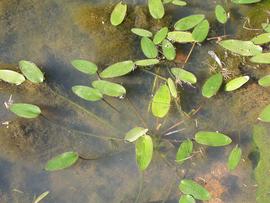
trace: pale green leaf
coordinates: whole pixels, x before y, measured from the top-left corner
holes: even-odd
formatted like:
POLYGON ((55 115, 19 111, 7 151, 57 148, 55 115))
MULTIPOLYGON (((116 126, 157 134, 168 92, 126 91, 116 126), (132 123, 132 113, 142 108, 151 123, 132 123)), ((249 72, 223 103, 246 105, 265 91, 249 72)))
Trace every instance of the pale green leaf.
POLYGON ((262 27, 266 33, 267 32, 270 33, 270 24, 268 23, 262 23, 262 27))
POLYGON ((259 116, 258 119, 259 120, 265 122, 270 122, 270 105, 267 105, 262 111, 259 116))
POLYGON ((259 79, 258 84, 263 87, 269 87, 270 85, 270 75, 267 75, 259 79))
POLYGON ((192 36, 192 33, 188 32, 176 31, 171 31, 173 32, 169 32, 168 35, 168 39, 169 39, 176 42, 181 43, 195 42, 194 41, 194 40, 192 36))
POLYGON ((196 203, 194 198, 190 195, 181 195, 179 202, 180 203, 196 203))
POLYGON ((169 89, 172 96, 172 97, 177 98, 177 92, 175 82, 170 78, 169 77, 167 81, 169 89))
POLYGON ((103 80, 97 80, 92 82, 92 86, 96 89, 98 89, 102 94, 114 97, 118 97, 122 96, 126 94, 126 90, 122 85, 115 83, 103 80))
POLYGON ((157 59, 142 59, 144 60, 139 60, 135 62, 135 65, 140 66, 150 66, 155 65, 159 63, 159 60, 157 59))
POLYGON ((211 98, 213 96, 217 93, 221 86, 223 81, 223 77, 221 73, 218 73, 211 76, 211 77, 207 79, 202 88, 202 95, 207 98, 211 98))
POLYGON ((19 62, 19 67, 22 72, 26 78, 30 81, 34 83, 42 83, 44 79, 44 76, 40 69, 33 63, 29 61, 25 61, 23 60, 19 62))
POLYGON ((262 0, 232 0, 233 3, 238 4, 250 4, 259 2, 262 0))
POLYGON ((208 20, 205 19, 196 26, 193 31, 192 34, 193 39, 197 42, 203 42, 207 37, 209 32, 210 26, 208 20))
POLYGON ((149 31, 141 28, 133 28, 131 29, 132 33, 133 33, 139 36, 144 37, 152 37, 153 34, 149 31))
POLYGON ((161 28, 154 36, 154 40, 153 38, 154 45, 155 43, 156 45, 161 43, 166 37, 168 33, 168 31, 169 31, 167 27, 165 27, 161 28))
POLYGON ((249 81, 250 77, 248 76, 241 76, 239 77, 238 77, 229 81, 225 86, 225 91, 233 91, 240 88, 242 86, 249 81))
POLYGON ((194 84, 198 81, 197 80, 196 76, 192 73, 181 68, 172 68, 171 71, 176 78, 177 79, 187 83, 194 84))
POLYGON ((221 5, 217 5, 215 9, 215 14, 216 18, 218 21, 219 22, 223 24, 225 24, 227 22, 228 18, 227 14, 225 10, 221 5))
POLYGON ((38 203, 46 197, 49 193, 49 191, 47 191, 43 193, 36 198, 33 202, 34 203, 38 203))
POLYGON ((175 59, 176 55, 176 51, 174 46, 173 45, 170 41, 165 39, 164 41, 163 39, 162 46, 162 50, 163 54, 167 60, 171 60, 170 61, 175 59))
POLYGON ((127 5, 121 1, 121 2, 118 3, 114 8, 111 14, 110 21, 112 25, 117 26, 121 24, 124 20, 127 12, 127 5))
POLYGON ((35 105, 23 103, 13 103, 9 108, 9 110, 15 114, 20 117, 27 118, 34 118, 38 117, 41 113, 41 111, 39 107, 35 105))
POLYGON ((242 153, 241 147, 240 149, 237 144, 230 153, 228 160, 227 165, 229 169, 230 170, 232 171, 233 170, 237 167, 241 159, 242 153))
POLYGON ((148 135, 143 135, 145 136, 141 136, 136 142, 136 158, 137 164, 140 170, 143 171, 148 167, 152 159, 153 153, 153 145, 152 138, 148 135))
POLYGON ((180 164, 184 163, 184 162, 191 154, 193 150, 193 143, 192 141, 188 139, 188 140, 183 141, 179 147, 179 148, 176 155, 176 162, 180 164))
POLYGON ((262 34, 261 34, 255 37, 251 40, 254 44, 258 45, 262 45, 270 42, 270 33, 264 33, 262 34))
POLYGON ((149 130, 141 127, 136 127, 132 129, 126 133, 125 138, 126 141, 133 142, 140 138, 141 136, 145 135, 148 131, 149 130))
POLYGON ((77 95, 79 97, 85 100, 90 101, 97 101, 102 99, 103 97, 102 93, 98 90, 87 86, 83 86, 77 85, 78 86, 73 86, 72 89, 73 93, 77 95))
POLYGON ((133 70, 135 69, 135 65, 133 61, 122 61, 124 62, 119 62, 112 65, 111 65, 104 70, 100 73, 100 77, 105 78, 110 78, 117 77, 125 75, 129 73, 133 70))
POLYGON ((180 0, 173 0, 171 3, 177 6, 185 6, 188 4, 184 1, 180 0))
POLYGON ((259 54, 255 56, 254 56, 249 60, 254 63, 265 64, 270 64, 270 53, 263 53, 259 54))
POLYGON ((144 54, 147 58, 156 58, 158 55, 158 50, 156 46, 155 45, 152 40, 146 37, 143 37, 141 40, 141 48, 144 54))
POLYGON ((194 27, 202 21, 205 17, 206 16, 199 14, 195 14, 197 15, 191 15, 183 18, 177 21, 174 26, 175 30, 185 31, 190 29, 194 27))
POLYGON ((195 141, 200 144, 210 146, 216 147, 229 145, 232 141, 231 138, 221 133, 215 132, 204 131, 200 131, 195 134, 195 141))
POLYGON ((164 3, 160 0, 148 0, 148 5, 149 11, 151 15, 154 19, 160 19, 164 16, 165 12, 163 4, 164 3))
POLYGON ((21 74, 11 70, 0 70, 0 80, 2 80, 8 83, 12 84, 19 85, 25 81, 25 77, 21 74))
POLYGON ((71 63, 73 66, 75 68, 81 72, 87 74, 92 75, 96 73, 98 69, 97 65, 89 61, 80 59, 75 59, 77 60, 73 60, 71 63))

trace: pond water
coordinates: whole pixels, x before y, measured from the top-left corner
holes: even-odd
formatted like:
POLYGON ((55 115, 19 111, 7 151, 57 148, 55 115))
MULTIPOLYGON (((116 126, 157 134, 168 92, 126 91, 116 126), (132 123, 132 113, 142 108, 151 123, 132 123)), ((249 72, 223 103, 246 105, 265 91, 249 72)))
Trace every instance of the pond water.
MULTIPOLYGON (((138 69, 128 76, 114 79, 126 87, 128 93, 124 99, 105 99, 111 106, 103 101, 97 102, 86 102, 73 95, 71 87, 78 84, 87 85, 96 78, 86 76, 78 72, 71 66, 70 61, 77 58, 81 58, 93 61, 102 69, 118 61, 143 58, 139 45, 139 39, 129 31, 133 27, 141 27, 155 31, 168 24, 172 26, 181 17, 197 13, 205 14, 211 25, 210 37, 224 35, 224 29, 231 38, 248 39, 256 35, 256 31, 244 29, 243 24, 248 16, 250 20, 250 27, 257 28, 270 17, 270 4, 268 0, 252 6, 227 5, 231 17, 225 28, 215 20, 214 12, 216 1, 189 0, 187 7, 166 6, 166 17, 159 21, 154 20, 150 17, 144 0, 128 0, 129 7, 128 16, 124 23, 116 28, 110 25, 109 18, 112 7, 118 1, 100 0, 71 0, 67 1, 49 0, 42 1, 34 0, 0 0, 0 68, 17 69, 16 64, 23 59, 35 62, 45 74, 46 82, 41 85, 34 85, 27 82, 18 87, 0 83, 0 99, 1 105, 11 97, 16 102, 34 103, 41 107, 43 115, 37 119, 26 120, 18 118, 7 111, 3 104, 0 109, 0 120, 2 124, 0 130, 0 202, 29 203, 37 196, 46 191, 51 191, 43 202, 49 203, 124 202, 178 202, 180 195, 178 184, 183 177, 193 179, 204 185, 213 196, 212 203, 252 203, 256 202, 257 183, 254 174, 254 169, 258 161, 258 153, 254 152, 255 147, 252 138, 252 129, 259 113, 270 101, 269 90, 258 86, 256 80, 270 71, 270 67, 257 67, 238 56, 227 54, 217 45, 215 40, 210 40, 195 47, 185 68, 197 75, 198 82, 195 86, 183 85, 180 98, 182 110, 187 113, 195 111, 194 115, 188 118, 179 110, 179 106, 172 103, 171 110, 165 121, 155 119, 149 111, 149 103, 156 88, 155 76, 138 69), (216 65, 207 52, 211 50, 215 51, 227 66, 229 79, 242 73, 250 75, 252 80, 240 90, 230 93, 222 91, 213 99, 207 100, 200 93, 203 82, 210 74, 209 70, 216 65), (214 148, 195 145, 195 155, 183 165, 179 165, 174 161, 179 142, 187 138, 193 138, 195 133, 200 130, 219 131, 229 135, 233 140, 233 146, 214 148), (159 145, 155 149, 154 158, 150 166, 143 175, 137 170, 134 145, 121 141, 127 131, 136 126, 148 127, 152 135, 156 135, 159 145), (51 157, 69 150, 77 150, 82 157, 73 167, 57 172, 45 172, 44 165, 51 157), (243 149, 243 156, 239 166, 235 171, 229 172, 226 166, 227 158, 231 148, 237 144, 243 149), (118 139, 104 139, 109 136, 118 139)), ((166 76, 166 67, 181 66, 189 52, 191 45, 178 45, 176 61, 155 68, 156 73, 166 76)))

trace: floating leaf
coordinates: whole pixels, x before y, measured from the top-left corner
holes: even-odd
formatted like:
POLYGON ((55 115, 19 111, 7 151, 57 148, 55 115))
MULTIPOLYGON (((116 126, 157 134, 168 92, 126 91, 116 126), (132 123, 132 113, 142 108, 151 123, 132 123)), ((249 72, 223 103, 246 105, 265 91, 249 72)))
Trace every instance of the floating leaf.
POLYGON ((111 14, 110 21, 112 25, 117 26, 121 24, 124 20, 127 12, 127 6, 128 5, 124 4, 122 1, 118 3, 114 8, 111 14))
POLYGON ((43 193, 36 198, 33 202, 34 203, 38 203, 43 199, 49 194, 49 191, 47 191, 43 193))
POLYGON ((224 146, 228 145, 232 142, 231 138, 221 133, 216 132, 200 131, 195 134, 195 140, 197 143, 209 146, 217 147, 220 146, 224 146))
POLYGON ((177 79, 187 83, 194 84, 198 81, 197 80, 196 76, 192 73, 185 70, 181 68, 172 68, 171 71, 176 78, 177 79))
POLYGON ((50 160, 46 163, 45 170, 48 171, 55 171, 64 169, 69 167, 76 163, 77 159, 78 161, 79 156, 77 152, 69 151, 71 152, 66 152, 55 157, 50 160))
POLYGON ((176 156, 176 161, 180 164, 184 163, 184 162, 191 154, 193 150, 193 143, 192 141, 188 139, 188 140, 183 141, 179 148, 177 153, 176 156))
POLYGON ((230 153, 228 160, 227 165, 229 169, 230 170, 234 170, 238 165, 241 159, 242 153, 241 147, 240 149, 237 144, 230 153))
POLYGON ((175 28, 175 30, 185 31, 190 29, 194 27, 202 21, 205 17, 205 16, 200 14, 198 15, 191 15, 183 18, 177 21, 174 26, 175 28))
POLYGON ((168 86, 164 84, 165 85, 160 86, 160 87, 157 91, 153 99, 152 104, 152 111, 153 115, 157 117, 162 118, 167 114, 170 108, 170 104, 171 100, 170 92, 168 86))
POLYGON ((270 105, 267 105, 262 111, 259 116, 258 119, 259 120, 265 122, 270 122, 270 105))
POLYGON ((155 43, 156 45, 161 43, 166 37, 168 33, 168 31, 169 31, 167 27, 165 27, 161 28, 154 36, 154 40, 153 38, 154 45, 155 43))
POLYGON ((81 72, 85 73, 86 74, 92 75, 96 73, 98 69, 97 65, 89 61, 85 60, 77 59, 78 60, 73 60, 71 63, 75 68, 81 72))
POLYGON ((152 40, 146 37, 143 37, 141 40, 141 48, 144 54, 147 58, 156 58, 158 55, 158 50, 152 40))
POLYGON ((168 39, 169 39, 176 42, 181 43, 195 42, 194 41, 194 40, 192 36, 192 33, 188 32, 176 31, 171 31, 173 32, 169 32, 168 35, 168 39))
POLYGON ((152 159, 153 151, 153 144, 152 139, 149 135, 145 135, 141 137, 136 141, 136 155, 137 165, 138 165, 140 170, 143 171, 148 167, 152 159))
POLYGON ((267 75, 259 79, 258 84, 261 86, 265 87, 269 87, 270 85, 270 75, 267 75))
POLYGON ((193 39, 197 42, 203 42, 206 38, 208 35, 210 27, 208 20, 205 19, 196 26, 193 31, 192 34, 193 39))
POLYGON ((163 4, 161 0, 148 0, 148 5, 149 11, 151 15, 154 19, 160 19, 164 16, 165 12, 163 4))
POLYGON ((171 3, 178 6, 185 6, 188 4, 184 1, 180 0, 173 0, 171 3))
POLYGON ((174 0, 163 0, 163 4, 167 4, 172 2, 174 0))
POLYGON ((266 64, 270 64, 270 53, 263 53, 259 54, 255 56, 254 56, 249 60, 254 63, 266 64))
POLYGON ((38 117, 41 113, 41 111, 39 107, 35 105, 23 103, 13 103, 9 108, 9 110, 15 114, 20 117, 27 118, 34 118, 38 117))
POLYGON ((190 195, 182 195, 180 198, 179 203, 196 203, 194 198, 190 195))
POLYGON ((103 80, 97 80, 92 82, 92 86, 96 89, 98 89, 102 94, 114 97, 118 97, 122 96, 126 94, 126 90, 122 85, 115 83, 103 80))
POLYGON ((11 70, 0 70, 0 80, 2 80, 8 83, 13 84, 19 85, 25 81, 25 77, 21 74, 11 70))
POLYGON ((126 133, 125 140, 131 142, 133 142, 140 138, 141 136, 145 135, 148 131, 149 130, 141 127, 136 127, 132 129, 126 133))
POLYGON ((215 9, 215 14, 216 18, 218 21, 219 22, 223 24, 225 24, 227 22, 228 18, 227 14, 225 10, 221 5, 217 5, 215 9))
POLYGON ((163 54, 167 60, 171 60, 170 61, 175 59, 176 55, 176 53, 175 48, 171 42, 165 39, 166 40, 163 40, 162 44, 162 48, 163 54))
POLYGON ((86 86, 82 86, 78 85, 77 86, 73 86, 72 89, 73 93, 80 97, 81 98, 88 101, 97 101, 102 99, 103 97, 103 96, 99 90, 86 86))
POLYGON ((167 81, 169 89, 172 96, 172 97, 177 98, 177 92, 176 87, 174 81, 170 78, 169 77, 167 81))
POLYGON ((180 182, 179 187, 180 191, 185 194, 190 195, 192 195, 195 199, 204 200, 209 200, 211 199, 211 195, 210 194, 204 187, 197 183, 191 180, 185 179, 184 179, 180 182))
POLYGON ((131 31, 135 34, 142 37, 152 37, 153 34, 149 31, 141 28, 132 28, 131 31))
POLYGON ((117 77, 125 75, 129 73, 133 70, 135 69, 135 63, 134 65, 133 61, 122 61, 124 62, 119 62, 112 65, 108 67, 100 73, 100 77, 105 78, 110 78, 117 77))
POLYGON ((239 88, 249 81, 249 78, 251 77, 247 76, 242 76, 237 78, 236 78, 229 81, 225 86, 225 91, 233 91, 239 88))
POLYGON ((264 30, 265 31, 269 33, 270 33, 270 24, 268 23, 262 23, 262 27, 264 30))
POLYGON ((29 61, 25 61, 23 60, 19 62, 19 67, 22 72, 27 79, 34 83, 42 83, 44 79, 44 76, 40 69, 33 63, 29 61))
POLYGON ((218 73, 211 76, 211 77, 207 79, 202 88, 202 95, 207 98, 211 98, 213 96, 217 93, 221 86, 223 81, 223 77, 221 73, 218 73))
POLYGON ((159 60, 157 59, 145 59, 143 60, 139 60, 135 62, 135 65, 140 66, 151 66, 159 63, 159 60))
POLYGON ((233 3, 240 4, 250 4, 259 2, 262 0, 232 0, 233 3))
POLYGON ((255 37, 251 40, 254 44, 258 45, 262 45, 270 42, 270 33, 264 33, 255 37))
POLYGON ((224 40, 219 43, 223 48, 228 49, 228 50, 237 54, 239 54, 243 56, 253 56, 261 53, 262 52, 262 48, 260 46, 252 44, 254 43, 250 41, 245 41, 229 39, 230 40, 224 40))

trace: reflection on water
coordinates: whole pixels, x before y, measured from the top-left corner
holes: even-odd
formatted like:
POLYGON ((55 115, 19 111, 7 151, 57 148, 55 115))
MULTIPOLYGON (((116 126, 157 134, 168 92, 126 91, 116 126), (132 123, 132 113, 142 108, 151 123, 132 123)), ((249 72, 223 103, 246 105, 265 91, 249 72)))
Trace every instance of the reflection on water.
MULTIPOLYGON (((1 68, 17 68, 13 65, 22 59, 30 60, 38 64, 45 73, 47 84, 35 86, 26 82, 20 88, 1 83, 0 90, 0 101, 2 105, 13 94, 13 100, 34 103, 42 108, 43 116, 34 120, 17 119, 2 106, 0 110, 1 122, 8 121, 9 125, 3 124, 0 129, 0 202, 31 202, 34 197, 49 189, 50 193, 46 198, 46 202, 68 203, 103 202, 137 202, 177 202, 180 195, 177 186, 182 177, 192 178, 202 183, 212 194, 214 198, 212 202, 255 202, 255 182, 252 175, 252 165, 248 157, 252 149, 251 130, 259 111, 270 101, 269 91, 261 88, 253 80, 244 88, 234 93, 221 93, 214 99, 205 101, 200 95, 201 84, 209 74, 209 66, 213 63, 207 52, 214 49, 225 62, 223 53, 213 40, 195 48, 187 67, 198 76, 199 81, 196 87, 185 86, 181 94, 182 109, 188 112, 194 109, 200 109, 194 118, 173 129, 182 131, 169 136, 158 145, 153 162, 142 178, 136 166, 133 146, 116 139, 99 138, 99 136, 122 138, 129 129, 136 126, 147 126, 153 134, 159 137, 166 132, 167 128, 185 118, 172 103, 171 113, 158 131, 156 127, 161 121, 154 119, 147 109, 151 98, 154 77, 138 70, 126 77, 114 80, 123 83, 128 92, 124 100, 107 98, 108 102, 118 109, 119 113, 103 102, 85 102, 75 97, 70 90, 74 84, 89 84, 89 78, 74 70, 70 64, 71 59, 82 58, 96 62, 101 69, 117 61, 143 58, 139 48, 139 39, 130 33, 131 27, 141 27, 156 31, 164 25, 173 23, 181 17, 193 13, 205 13, 212 25, 211 36, 223 35, 223 27, 215 22, 213 12, 215 5, 212 0, 204 1, 192 0, 186 9, 170 6, 166 8, 168 15, 158 23, 149 16, 144 0, 138 1, 129 0, 130 6, 128 17, 122 26, 116 28, 109 25, 109 17, 113 1, 76 0, 64 1, 48 0, 44 1, 32 0, 1 0, 0 5, 0 54, 1 68), (230 135, 235 142, 242 146, 245 159, 234 173, 227 172, 226 161, 230 148, 203 148, 197 145, 195 156, 183 166, 175 165, 174 158, 179 143, 171 140, 188 138, 192 138, 195 132, 202 129, 220 131, 230 135), (42 169, 46 161, 55 155, 72 149, 78 151, 86 160, 80 160, 74 167, 60 172, 48 173, 42 169), (139 196, 139 186, 143 179, 143 186, 139 196)), ((241 37, 248 38, 254 33, 244 31, 241 27, 242 21, 241 17, 247 14, 256 19, 256 23, 264 22, 267 16, 263 11, 259 16, 256 9, 270 9, 269 3, 262 7, 231 7, 231 22, 227 25, 226 32, 241 37)), ((230 70, 237 75, 243 71, 242 66, 247 66, 247 70, 256 79, 270 69, 254 70, 240 58, 232 56, 226 62, 230 70)), ((178 46, 178 58, 187 54, 190 48, 189 44, 178 46)), ((165 73, 165 67, 160 67, 159 74, 165 73)), ((178 65, 179 61, 167 65, 170 66, 178 65)))

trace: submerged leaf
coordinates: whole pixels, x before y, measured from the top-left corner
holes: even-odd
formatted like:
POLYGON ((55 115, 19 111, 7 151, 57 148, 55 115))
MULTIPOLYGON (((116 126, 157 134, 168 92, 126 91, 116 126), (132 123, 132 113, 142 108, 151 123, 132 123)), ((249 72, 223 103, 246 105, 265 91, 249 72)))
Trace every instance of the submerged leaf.
POLYGON ((154 19, 160 19, 164 16, 165 12, 163 4, 161 0, 148 0, 148 5, 149 11, 151 15, 154 19))
POLYGON ((142 59, 144 60, 139 60, 135 62, 135 65, 140 66, 150 66, 155 65, 159 63, 159 60, 157 59, 142 59))
POLYGON ((9 107, 10 111, 17 115, 17 116, 25 118, 34 118, 38 117, 41 113, 41 111, 39 107, 35 105, 23 103, 14 103, 9 107))
POLYGON ((176 155, 176 162, 179 162, 177 163, 182 164, 191 154, 193 150, 193 143, 192 141, 188 139, 188 140, 183 141, 183 142, 179 147, 178 151, 176 155))
POLYGON ((169 31, 167 27, 165 27, 161 28, 154 36, 154 40, 153 38, 154 45, 155 43, 156 45, 161 43, 166 37, 168 33, 168 31, 169 31))
POLYGON ((241 147, 240 149, 238 146, 239 145, 236 145, 231 152, 228 159, 227 165, 229 169, 230 170, 234 170, 238 165, 241 159, 242 153, 241 147))
POLYGON ((76 163, 77 159, 78 161, 79 156, 77 152, 69 151, 71 152, 66 152, 55 157, 48 161, 45 167, 45 170, 48 171, 55 171, 64 169, 69 167, 76 163))
POLYGON ((258 119, 259 120, 265 122, 270 122, 270 105, 267 105, 262 111, 259 116, 258 119))
POLYGON ((196 26, 193 31, 192 34, 193 39, 197 42, 203 42, 206 38, 208 35, 210 27, 208 20, 205 19, 196 26))
POLYGON ((112 25, 117 26, 121 24, 124 20, 127 12, 127 6, 128 5, 124 4, 122 1, 118 3, 114 8, 111 14, 110 21, 112 25))
POLYGON ((180 203, 196 203, 194 198, 190 195, 181 195, 179 202, 180 203))
POLYGON ((8 83, 13 84, 19 85, 25 81, 25 77, 21 74, 11 70, 0 70, 0 80, 2 80, 8 83))
POLYGON ((72 89, 73 93, 80 97, 81 98, 88 101, 97 101, 102 99, 103 97, 103 96, 99 90, 86 86, 82 86, 78 85, 77 86, 73 86, 72 89))
POLYGON ((133 142, 140 138, 141 136, 145 135, 148 131, 149 130, 141 127, 136 127, 132 129, 126 133, 125 140, 131 142, 133 142))
POLYGON ((115 83, 103 80, 97 80, 92 82, 92 86, 96 89, 98 89, 102 94, 114 97, 118 97, 122 96, 126 94, 126 90, 122 85, 115 83))
POLYGON ((207 98, 211 98, 213 96, 217 93, 221 86, 223 81, 223 77, 221 73, 216 73, 218 74, 213 75, 209 78, 207 80, 204 84, 202 88, 202 95, 207 98))
POLYGON ((44 79, 44 76, 40 69, 33 63, 29 61, 25 61, 23 60, 19 62, 19 67, 22 72, 26 78, 30 81, 34 83, 42 83, 44 79))
POLYGON ((209 146, 217 147, 220 146, 224 146, 228 145, 232 142, 231 138, 221 133, 216 132, 200 131, 195 134, 195 140, 197 143, 209 146))
POLYGON ((171 60, 170 61, 175 59, 176 55, 175 47, 173 45, 170 41, 165 39, 166 40, 163 40, 162 44, 162 48, 163 54, 167 60, 171 60))
POLYGON ((192 33, 188 32, 176 31, 171 31, 173 32, 169 32, 168 35, 168 39, 169 39, 176 42, 181 43, 195 42, 194 41, 194 40, 192 36, 192 33))
POLYGON ((152 104, 152 112, 155 117, 163 118, 168 112, 170 108, 170 104, 171 100, 170 92, 168 86, 164 84, 165 85, 160 86, 160 87, 157 91, 153 99, 152 104))
POLYGON ((153 145, 152 138, 148 135, 143 135, 145 136, 141 136, 136 142, 136 156, 137 164, 140 170, 143 171, 148 167, 152 159, 153 151, 153 145))
POLYGON ((265 44, 270 42, 270 33, 264 33, 255 37, 251 40, 254 44, 260 45, 265 44))
POLYGON ((267 75, 259 79, 258 84, 263 87, 269 87, 270 85, 270 75, 267 75))
POLYGON ((168 84, 169 89, 172 96, 172 97, 177 98, 177 93, 176 86, 174 82, 171 78, 168 78, 167 82, 168 84))
POLYGON ((144 54, 147 58, 156 58, 158 55, 158 50, 152 40, 146 37, 143 37, 141 40, 141 48, 144 54))
POLYGON ((179 187, 180 191, 185 194, 190 195, 192 195, 195 199, 202 200, 209 200, 211 199, 211 195, 210 194, 204 187, 197 183, 192 180, 186 179, 184 179, 180 182, 179 187))
POLYGON ((135 65, 133 61, 122 61, 124 62, 119 62, 112 65, 111 65, 104 70, 100 73, 100 77, 105 78, 110 78, 117 77, 125 75, 129 73, 133 70, 135 69, 135 65))
POLYGON ((228 18, 227 14, 225 10, 221 5, 217 5, 215 9, 215 12, 216 18, 218 21, 219 22, 223 24, 225 24, 227 22, 228 18))
POLYGON ((75 68, 81 72, 85 73, 86 74, 92 75, 96 73, 98 69, 97 65, 89 61, 80 59, 75 59, 77 60, 73 60, 71 63, 73 66, 75 68))
POLYGON ((259 54, 255 56, 254 56, 249 60, 254 63, 266 64, 270 64, 270 53, 263 53, 259 54))
POLYGON ((232 0, 233 3, 240 4, 250 4, 259 2, 262 0, 232 0))
POLYGON ((153 34, 149 31, 141 28, 132 28, 131 31, 135 34, 142 37, 152 37, 153 34))
POLYGON ((205 17, 205 16, 200 14, 198 15, 191 15, 183 18, 177 21, 174 26, 175 28, 175 30, 185 31, 190 29, 194 27, 202 21, 205 17))
POLYGON ((196 76, 192 73, 185 70, 181 68, 172 68, 171 71, 176 78, 177 79, 187 83, 194 84, 198 81, 197 80, 196 76))
POLYGON ((233 91, 240 88, 242 86, 249 81, 250 77, 248 76, 240 76, 242 77, 238 77, 229 81, 225 86, 225 91, 233 91))

